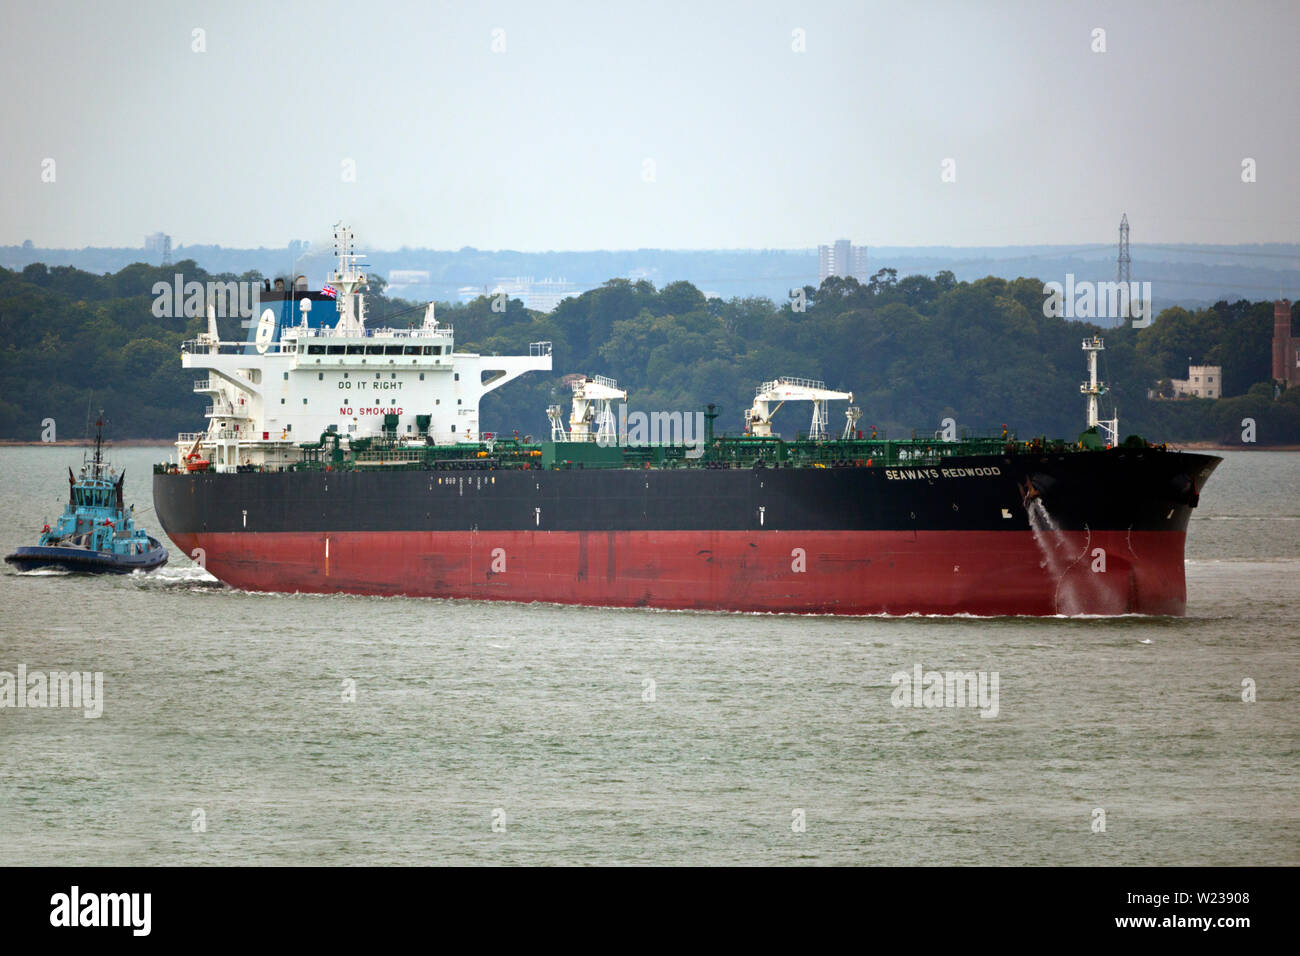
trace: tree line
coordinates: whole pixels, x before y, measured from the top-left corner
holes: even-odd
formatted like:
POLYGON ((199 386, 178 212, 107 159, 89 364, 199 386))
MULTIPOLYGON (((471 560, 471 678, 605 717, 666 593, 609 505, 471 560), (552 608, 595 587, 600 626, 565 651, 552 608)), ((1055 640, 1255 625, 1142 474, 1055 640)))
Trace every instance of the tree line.
MULTIPOLYGON (((1110 328, 1044 315, 1043 282, 1030 278, 957 281, 951 272, 905 276, 884 268, 867 282, 832 277, 779 303, 763 297, 708 298, 689 282, 609 281, 542 314, 489 296, 438 307, 438 318, 455 326, 458 350, 517 355, 539 339, 553 342, 554 372, 524 376, 483 399, 482 429, 547 437, 546 405, 568 405, 567 375, 608 374, 628 390, 631 410, 693 411, 715 403, 719 430, 738 431, 758 384, 784 374, 824 380, 829 387, 852 392, 863 413, 861 425, 896 438, 932 433, 949 417, 971 433, 996 433, 1004 423, 1020 435, 1076 436, 1083 428, 1084 337, 1104 336, 1101 373, 1112 389, 1105 399, 1118 406, 1122 435, 1139 434, 1152 440, 1241 442, 1242 419, 1254 419, 1259 444, 1300 443, 1300 388, 1275 399, 1271 379, 1272 302, 1222 301, 1202 310, 1165 309, 1148 328, 1110 328), (1162 380, 1186 376, 1188 363, 1223 365, 1223 400, 1160 401, 1146 396, 1162 380)), ((181 368, 179 346, 205 328, 204 318, 158 318, 151 311, 154 284, 182 273, 187 281, 260 281, 260 274, 208 274, 189 259, 171 266, 132 265, 108 275, 34 264, 20 270, 0 269, 0 439, 37 440, 45 419, 56 419, 60 438, 81 437, 88 404, 104 408, 117 438, 173 438, 176 432, 201 429, 205 400, 191 391, 194 374, 181 368)), ((372 278, 367 302, 368 324, 419 324, 420 304, 386 296, 381 279, 372 278)), ((806 406, 779 411, 775 425, 787 438, 808 427, 806 406)), ((248 330, 223 319, 222 338, 244 339, 248 330)), ((839 431, 843 404, 836 403, 832 428, 839 431)))

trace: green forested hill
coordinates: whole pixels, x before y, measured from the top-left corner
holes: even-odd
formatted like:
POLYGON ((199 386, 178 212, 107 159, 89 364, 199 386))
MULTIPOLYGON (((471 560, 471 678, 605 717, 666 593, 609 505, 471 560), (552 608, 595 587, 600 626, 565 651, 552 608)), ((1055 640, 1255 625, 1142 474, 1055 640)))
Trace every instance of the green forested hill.
MULTIPOLYGON (((613 280, 540 316, 512 300, 504 313, 492 312, 490 299, 440 309, 440 319, 455 324, 459 349, 515 354, 537 339, 554 342, 554 374, 526 376, 484 399, 483 429, 546 436, 545 406, 568 401, 560 379, 573 372, 610 375, 629 390, 633 410, 693 410, 712 400, 722 407, 719 427, 737 431, 757 383, 781 375, 807 376, 854 393, 865 420, 895 436, 934 431, 945 416, 974 431, 992 431, 1005 422, 1020 434, 1074 435, 1082 429, 1084 360, 1079 342, 1097 331, 1106 337, 1102 376, 1113 383, 1123 434, 1138 433, 1155 440, 1239 440, 1241 418, 1256 418, 1260 444, 1300 442, 1300 389, 1273 402, 1269 385, 1273 303, 1223 302, 1203 311, 1165 310, 1149 329, 1106 329, 1042 314, 1043 283, 1036 279, 956 281, 950 273, 898 278, 884 269, 868 284, 831 278, 818 289, 807 288, 805 312, 761 298, 707 299, 690 283, 671 283, 657 290, 650 283, 613 280), (1226 400, 1163 402, 1147 400, 1146 391, 1162 379, 1185 376, 1188 361, 1223 365, 1226 400)), ((81 436, 88 402, 107 411, 116 438, 166 438, 203 427, 203 400, 190 392, 195 375, 180 368, 179 343, 201 331, 202 319, 156 319, 151 313, 152 285, 179 272, 198 282, 257 276, 209 276, 189 261, 164 268, 136 264, 108 276, 33 264, 19 272, 0 269, 0 438, 36 440, 44 418, 57 419, 60 438, 81 436)), ((387 300, 375 280, 367 308, 372 325, 393 314, 400 325, 421 319, 413 303, 387 300)), ((776 420, 787 435, 807 427, 808 410, 801 406, 782 411, 776 420)), ((223 338, 244 336, 232 322, 223 323, 223 338)))

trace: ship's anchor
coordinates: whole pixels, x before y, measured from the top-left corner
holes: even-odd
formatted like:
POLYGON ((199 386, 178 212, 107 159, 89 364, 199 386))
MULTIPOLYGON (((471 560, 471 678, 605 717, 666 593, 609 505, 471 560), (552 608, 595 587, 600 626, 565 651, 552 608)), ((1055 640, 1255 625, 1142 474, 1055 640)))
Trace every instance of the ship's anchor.
POLYGON ((1023 483, 1018 483, 1018 489, 1022 496, 1022 505, 1028 511, 1032 502, 1040 497, 1040 492, 1034 485, 1031 478, 1027 476, 1023 483))

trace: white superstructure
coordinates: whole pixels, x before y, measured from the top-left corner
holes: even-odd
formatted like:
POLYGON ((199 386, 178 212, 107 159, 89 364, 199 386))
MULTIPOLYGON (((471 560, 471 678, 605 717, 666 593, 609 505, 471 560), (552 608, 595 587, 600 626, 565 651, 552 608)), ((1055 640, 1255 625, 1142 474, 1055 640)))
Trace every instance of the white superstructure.
POLYGON ((527 372, 552 369, 550 342, 533 343, 527 356, 491 356, 455 352, 453 327, 437 322, 431 302, 419 328, 368 328, 361 289, 365 283, 348 229, 335 230, 339 263, 328 282, 337 295, 334 302, 295 288, 284 293, 289 300, 272 303, 262 310, 250 342, 218 341, 213 320, 207 333, 182 345, 183 366, 202 371, 193 390, 209 397, 207 430, 178 436, 178 465, 204 460, 216 471, 229 471, 241 466, 281 467, 301 459, 299 443, 317 441, 326 431, 335 431, 343 442, 388 434, 401 442, 445 444, 480 441, 479 402, 485 394, 527 372), (337 309, 337 322, 317 315, 312 322, 312 309, 337 309))

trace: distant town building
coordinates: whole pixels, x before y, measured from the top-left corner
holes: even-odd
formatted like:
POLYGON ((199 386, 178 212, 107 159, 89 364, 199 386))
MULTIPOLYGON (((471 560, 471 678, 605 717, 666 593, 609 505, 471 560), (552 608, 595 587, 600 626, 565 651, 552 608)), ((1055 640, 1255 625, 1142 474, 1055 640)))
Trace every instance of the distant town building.
POLYGON ((831 245, 822 245, 818 246, 819 266, 819 284, 831 276, 852 277, 865 284, 868 280, 867 265, 867 248, 863 246, 854 246, 849 239, 839 239, 831 245))
POLYGON ((536 280, 532 277, 497 278, 492 286, 465 286, 458 289, 458 297, 464 303, 485 295, 490 297, 505 293, 508 299, 519 299, 530 310, 546 313, 553 311, 563 299, 581 294, 583 290, 576 285, 561 278, 536 280))
POLYGON ((1300 384, 1300 341, 1291 336, 1291 302, 1285 298, 1275 301, 1272 365, 1272 376, 1275 382, 1289 387, 1300 384))
POLYGON ((161 264, 170 264, 171 257, 172 241, 170 236, 161 232, 145 236, 145 242, 144 249, 148 254, 161 256, 161 264))
POLYGON ((1222 393, 1222 367, 1211 365, 1190 365, 1187 379, 1172 379, 1174 397, 1220 398, 1222 393))
POLYGON ((413 287, 428 285, 430 280, 430 273, 426 270, 389 270, 388 277, 387 294, 394 295, 413 287))
POLYGON ((563 279, 551 279, 547 278, 534 283, 530 279, 530 286, 525 303, 529 309, 546 313, 553 311, 563 299, 577 295, 581 292, 576 285, 563 279))

